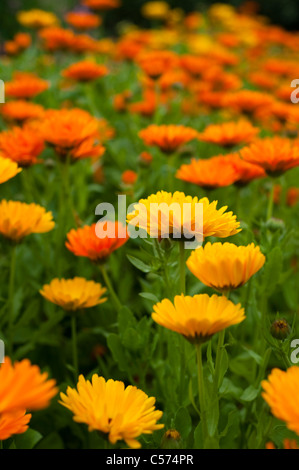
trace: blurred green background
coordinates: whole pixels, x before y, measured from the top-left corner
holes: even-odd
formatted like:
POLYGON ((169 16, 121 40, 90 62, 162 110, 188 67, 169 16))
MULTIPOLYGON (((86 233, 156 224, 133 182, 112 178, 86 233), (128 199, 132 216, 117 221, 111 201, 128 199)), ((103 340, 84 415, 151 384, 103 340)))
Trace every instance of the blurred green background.
MULTIPOLYGON (((15 16, 17 11, 34 8, 40 8, 50 11, 54 11, 61 17, 65 12, 78 6, 81 0, 61 0, 57 1, 49 0, 0 0, 0 16, 1 20, 0 37, 7 39, 12 38, 18 27, 15 16)), ((287 29, 295 30, 299 28, 299 0, 259 0, 260 9, 260 13, 270 18, 273 23, 282 25, 287 29)), ((107 16, 107 26, 112 30, 119 21, 131 21, 142 25, 147 23, 140 14, 140 8, 147 1, 143 0, 122 0, 122 7, 117 10, 109 12, 107 16)), ((186 11, 202 10, 211 4, 220 2, 209 0, 169 0, 168 3, 173 7, 178 7, 182 8, 186 11)), ((237 6, 241 5, 244 0, 231 0, 223 3, 230 4, 237 6)))

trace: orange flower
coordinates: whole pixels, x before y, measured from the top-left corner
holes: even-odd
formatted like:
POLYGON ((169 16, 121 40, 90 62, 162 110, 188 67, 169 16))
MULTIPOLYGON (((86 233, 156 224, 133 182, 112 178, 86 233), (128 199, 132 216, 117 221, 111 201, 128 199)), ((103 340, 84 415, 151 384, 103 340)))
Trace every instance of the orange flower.
POLYGON ((278 176, 291 169, 299 165, 299 151, 298 147, 294 146, 292 141, 290 139, 279 137, 275 137, 271 138, 267 138, 257 140, 248 147, 243 148, 240 152, 241 157, 246 161, 261 166, 269 176, 278 176))
POLYGON ((252 126, 253 124, 243 119, 237 122, 229 122, 217 125, 211 125, 206 128, 203 132, 198 135, 199 140, 216 144, 229 148, 241 143, 248 143, 252 141, 255 136, 259 133, 259 129, 252 126))
POLYGON ((120 8, 121 4, 120 0, 83 0, 82 4, 92 9, 97 10, 108 10, 116 8, 120 8))
POLYGON ((28 48, 31 45, 32 41, 31 37, 29 34, 25 33, 17 33, 14 38, 15 43, 17 44, 19 48, 23 50, 28 48))
POLYGON ((128 234, 125 228, 117 222, 108 222, 99 222, 90 226, 85 226, 76 230, 72 229, 67 235, 66 247, 77 256, 86 257, 95 262, 103 262, 116 250, 128 241, 128 234), (101 228, 105 232, 112 232, 100 239, 97 234, 101 228), (119 238, 119 231, 122 232, 119 238))
POLYGON ((94 14, 86 12, 81 11, 79 12, 70 12, 65 16, 66 22, 77 29, 82 30, 87 30, 94 29, 100 26, 102 22, 102 19, 98 16, 94 14))
POLYGON ((18 72, 14 74, 13 80, 5 84, 5 92, 7 96, 16 98, 21 99, 30 99, 36 96, 50 87, 48 82, 37 77, 32 74, 18 72))
POLYGON ((126 90, 114 96, 113 106, 115 110, 119 112, 123 112, 126 111, 128 102, 131 97, 131 92, 128 90, 126 90))
POLYGON ((43 114, 44 108, 40 105, 23 100, 14 101, 8 102, 2 105, 1 111, 4 118, 8 120, 14 121, 20 124, 27 120, 31 119, 40 118, 43 114))
POLYGON ((42 138, 38 133, 26 126, 27 127, 14 127, 10 130, 4 131, 0 134, 0 153, 3 157, 8 158, 18 163, 19 166, 23 167, 27 167, 37 163, 38 162, 38 158, 44 150, 44 142, 42 138))
POLYGON ((299 199, 299 188, 293 187, 292 187, 288 189, 287 194, 287 205, 291 207, 295 206, 298 203, 299 199))
POLYGON ((7 55, 11 55, 12 56, 17 55, 20 51, 18 44, 14 41, 6 41, 4 44, 4 50, 7 55))
POLYGON ((231 108, 238 112, 244 113, 250 115, 254 115, 259 109, 264 107, 271 106, 273 102, 274 98, 272 96, 265 93, 251 90, 242 90, 232 93, 228 93, 224 98, 223 105, 231 108))
POLYGON ((139 135, 146 145, 155 146, 159 147, 162 152, 166 154, 171 154, 177 151, 180 147, 194 139, 198 137, 198 132, 190 127, 186 127, 181 125, 161 125, 161 126, 152 124, 147 128, 139 132, 139 135))
POLYGON ((42 30, 39 34, 40 38, 43 40, 45 49, 51 51, 68 49, 72 46, 75 35, 74 35, 73 31, 65 29, 58 27, 50 27, 42 30))
POLYGON ((121 178, 122 182, 126 185, 134 185, 137 180, 138 176, 136 172, 132 170, 127 170, 123 172, 121 178))
POLYGON ((28 359, 12 364, 10 358, 6 357, 4 362, 0 367, 0 414, 14 411, 18 411, 27 409, 32 410, 40 410, 49 406, 51 400, 58 392, 55 379, 48 379, 48 375, 46 372, 42 373, 37 365, 32 365, 28 359))
POLYGON ((17 411, 5 412, 0 415, 0 441, 5 440, 16 434, 21 434, 28 430, 28 424, 31 418, 32 414, 26 414, 26 410, 15 410, 17 411))
POLYGON ((66 69, 62 71, 62 75, 67 78, 79 81, 84 82, 95 80, 103 76, 107 75, 108 71, 106 66, 97 64, 90 60, 84 60, 71 65, 66 69))
POLYGON ((87 112, 83 110, 74 108, 74 109, 50 110, 46 112, 43 120, 40 124, 40 129, 46 143, 54 147, 59 156, 65 157, 70 152, 76 152, 81 145, 92 140, 95 141, 98 136, 98 129, 99 125, 97 120, 87 112))
POLYGON ((140 114, 144 116, 150 117, 151 116, 155 113, 157 104, 156 96, 155 92, 149 89, 147 89, 144 94, 144 100, 139 102, 132 103, 128 105, 128 109, 131 113, 135 113, 140 114))
POLYGON ((194 77, 197 78, 204 73, 207 69, 207 68, 211 66, 211 59, 210 59, 206 57, 199 57, 195 55, 187 54, 180 57, 180 63, 181 67, 194 77))
POLYGON ((167 71, 168 71, 176 65, 178 60, 176 54, 170 51, 151 51, 141 53, 137 58, 137 63, 142 69, 145 74, 154 80, 159 78, 167 71))
POLYGON ((242 160, 238 154, 232 154, 226 156, 233 168, 236 174, 236 179, 234 182, 235 185, 241 187, 246 185, 252 181, 256 179, 265 177, 266 174, 263 168, 255 164, 252 164, 244 160, 242 160))
POLYGON ((77 53, 90 52, 97 52, 98 48, 98 42, 90 36, 86 34, 81 34, 79 35, 75 35, 72 40, 70 44, 70 50, 71 50, 77 53))
POLYGON ((229 157, 220 155, 209 159, 202 159, 200 160, 192 159, 190 164, 185 164, 180 167, 176 174, 177 178, 200 186, 207 189, 215 189, 213 188, 228 186, 232 184, 236 181, 238 176, 230 162, 229 157))

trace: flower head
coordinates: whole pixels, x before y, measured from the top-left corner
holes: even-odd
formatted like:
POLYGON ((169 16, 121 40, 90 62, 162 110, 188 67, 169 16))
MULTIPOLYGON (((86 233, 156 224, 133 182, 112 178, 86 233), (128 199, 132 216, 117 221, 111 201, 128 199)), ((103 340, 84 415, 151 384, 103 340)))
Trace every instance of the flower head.
POLYGON ((14 410, 16 411, 5 412, 0 415, 0 440, 5 440, 16 434, 21 434, 27 431, 29 422, 31 418, 32 414, 26 414, 26 410, 14 410))
POLYGON ((142 15, 146 18, 154 20, 162 20, 166 18, 170 10, 169 4, 167 2, 161 1, 149 1, 144 4, 142 8, 142 15))
POLYGON ((140 131, 139 135, 146 145, 159 147, 162 152, 166 154, 171 154, 177 151, 181 147, 192 140, 198 137, 197 131, 191 128, 180 125, 150 125, 149 127, 141 131, 140 131))
POLYGON ((40 134, 29 127, 25 126, 26 127, 14 127, 11 129, 0 133, 0 154, 4 157, 12 160, 22 167, 28 167, 38 162, 38 158, 44 150, 44 140, 40 134))
POLYGON ((88 281, 83 278, 76 277, 73 279, 53 279, 48 285, 44 285, 40 291, 41 295, 49 301, 63 308, 64 310, 71 311, 93 307, 105 302, 108 299, 101 296, 108 290, 100 284, 92 281, 88 281))
POLYGON ((227 122, 222 124, 214 125, 209 125, 203 132, 198 135, 198 139, 202 141, 212 143, 226 147, 230 148, 241 143, 248 143, 252 141, 256 136, 259 132, 259 129, 255 127, 248 121, 243 119, 236 122, 227 122))
POLYGON ((53 13, 38 9, 31 9, 33 10, 20 11, 17 16, 19 23, 26 27, 39 29, 44 28, 58 24, 58 19, 53 13))
POLYGON ((27 73, 16 72, 14 75, 13 80, 5 84, 5 92, 7 96, 19 99, 31 99, 44 91, 49 88, 49 84, 47 81, 35 76, 35 75, 27 73))
POLYGON ((22 171, 22 169, 18 167, 17 163, 14 162, 7 158, 4 158, 0 156, 0 184, 1 184, 9 180, 15 176, 22 171))
POLYGON ((261 252, 259 246, 255 247, 253 243, 247 246, 239 246, 229 243, 212 243, 208 242, 204 247, 200 247, 193 251, 187 262, 187 267, 202 283, 219 291, 228 291, 240 287, 246 283, 255 273, 261 269, 265 262, 265 257, 261 252))
POLYGON ((91 381, 87 380, 81 375, 77 385, 77 389, 67 388, 66 394, 61 393, 61 404, 73 412, 74 416, 74 421, 87 424, 90 432, 96 430, 108 435, 109 440, 111 444, 115 444, 118 440, 124 440, 129 447, 133 448, 137 448, 141 447, 137 439, 142 434, 150 434, 154 431, 163 428, 164 424, 156 424, 162 415, 161 411, 155 410, 155 397, 149 397, 141 390, 134 386, 125 386, 123 382, 115 381, 111 379, 106 382, 104 378, 94 374, 91 381))
POLYGON ((102 21, 100 17, 94 14, 87 12, 79 11, 81 12, 69 12, 66 16, 65 18, 67 23, 79 30, 83 30, 83 31, 97 28, 101 23, 102 21))
POLYGON ((109 221, 107 222, 99 222, 90 226, 84 226, 83 228, 73 229, 67 234, 67 238, 66 247, 77 256, 81 256, 86 257, 95 262, 103 262, 116 250, 128 241, 128 235, 125 227, 118 223, 109 222, 109 221), (121 231, 120 237, 119 235, 119 231, 121 231))
POLYGON ((137 57, 137 62, 145 74, 149 77, 154 80, 159 79, 167 71, 174 67, 177 63, 177 57, 175 53, 167 50, 163 51, 148 51, 140 53, 137 57))
POLYGON ((272 370, 267 380, 262 381, 261 383, 263 390, 262 396, 270 407, 272 413, 275 417, 284 421, 289 429, 295 432, 299 435, 299 397, 298 393, 299 383, 299 367, 293 366, 285 371, 280 370, 276 368, 272 370))
POLYGON ((85 60, 78 62, 71 65, 61 73, 63 76, 67 78, 81 82, 88 82, 99 78, 106 75, 108 71, 106 66, 97 64, 90 60, 85 60))
POLYGON ((194 297, 182 295, 175 296, 173 304, 169 299, 165 299, 153 307, 152 317, 155 322, 164 327, 183 335, 189 341, 193 343, 201 343, 207 341, 216 333, 232 325, 238 324, 245 319, 244 310, 240 304, 236 305, 234 304, 224 296, 220 296, 214 295, 210 297, 206 294, 202 294, 193 296, 194 297))
POLYGON ((48 407, 52 398, 57 394, 58 390, 54 379, 48 379, 48 375, 46 372, 42 373, 37 365, 32 365, 28 358, 13 364, 7 356, 4 363, 0 365, 0 417, 2 413, 23 410, 40 410, 48 407))
POLYGON ((20 242, 25 236, 35 233, 45 233, 53 229, 55 225, 52 214, 51 212, 46 212, 45 208, 33 203, 31 204, 15 201, 10 201, 2 200, 0 203, 0 232, 3 236, 16 242, 20 242))
POLYGON ((8 102, 2 105, 1 112, 5 120, 14 121, 19 124, 23 123, 25 121, 31 119, 41 118, 44 112, 44 108, 40 105, 23 100, 14 101, 8 102))
POLYGON ((90 8, 94 10, 107 10, 114 9, 120 7, 122 1, 118 0, 83 0, 83 5, 90 8))

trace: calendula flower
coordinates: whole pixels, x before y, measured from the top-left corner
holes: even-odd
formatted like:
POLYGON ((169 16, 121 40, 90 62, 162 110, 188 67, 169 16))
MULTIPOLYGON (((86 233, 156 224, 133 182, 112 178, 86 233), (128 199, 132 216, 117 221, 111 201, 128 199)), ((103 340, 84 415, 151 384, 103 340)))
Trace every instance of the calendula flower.
POLYGON ((183 192, 168 193, 164 191, 160 191, 150 196, 146 199, 141 199, 134 207, 134 211, 128 214, 127 219, 128 223, 145 230, 149 234, 161 238, 169 237, 170 238, 194 237, 199 240, 204 239, 209 236, 224 238, 238 233, 240 224, 236 219, 232 212, 225 212, 227 208, 225 206, 220 209, 216 209, 217 201, 210 203, 207 198, 200 199, 196 197, 186 196, 183 192), (196 204, 202 204, 203 218, 201 226, 201 220, 197 221, 198 213, 196 209, 196 204), (189 210, 185 210, 184 204, 187 205, 189 210))
POLYGON ((26 127, 14 127, 11 129, 0 133, 0 154, 4 157, 16 162, 20 167, 27 167, 37 163, 40 156, 44 149, 44 141, 39 133, 29 127, 25 126, 26 127))
POLYGON ((127 170, 123 172, 121 178, 122 182, 126 185, 134 185, 137 180, 138 176, 138 175, 135 171, 131 170, 127 170))
POLYGON ((42 39, 45 49, 52 52, 58 50, 67 50, 72 47, 75 36, 73 31, 58 27, 53 26, 46 28, 42 29, 39 33, 39 37, 42 39))
POLYGON ((225 292, 241 287, 256 273, 261 269, 265 262, 265 257, 258 246, 255 247, 253 243, 247 246, 237 246, 231 243, 212 243, 208 242, 204 247, 200 247, 193 251, 187 261, 187 266, 192 273, 204 284, 218 291, 225 292))
MULTIPOLYGON (((283 449, 299 449, 299 445, 295 439, 289 439, 287 438, 283 440, 283 449)), ((276 449, 275 445, 271 441, 266 443, 265 448, 269 450, 269 449, 272 450, 276 449)))
POLYGON ((33 10, 21 11, 17 14, 17 18, 20 24, 26 27, 39 29, 44 28, 55 25, 60 21, 58 19, 53 13, 38 9, 31 9, 33 10))
POLYGON ((21 124, 26 120, 38 118, 42 117, 44 112, 44 108, 40 105, 23 100, 14 101, 8 102, 2 105, 1 110, 2 116, 7 120, 16 122, 17 124, 21 124))
POLYGON ((284 371, 276 368, 272 370, 267 380, 264 380, 260 383, 263 389, 262 396, 269 406, 273 415, 277 418, 285 422, 287 427, 299 435, 299 397, 298 393, 299 381, 299 367, 293 366, 284 371))
POLYGON ((45 208, 33 203, 31 204, 15 201, 10 201, 2 200, 0 203, 0 232, 3 236, 16 242, 20 242, 25 236, 35 233, 46 233, 53 229, 55 225, 52 214, 51 212, 46 212, 45 208))
POLYGON ((0 156, 0 184, 1 184, 9 180, 15 176, 23 170, 17 166, 19 165, 7 158, 4 158, 0 156))
POLYGON ((293 168, 299 165, 299 148, 295 146, 290 139, 281 137, 275 137, 271 138, 266 138, 257 140, 247 147, 241 149, 240 154, 243 159, 248 162, 262 167, 269 176, 279 176, 288 170, 293 168))
POLYGON ((192 140, 197 138, 198 132, 190 127, 186 127, 181 125, 154 125, 154 124, 139 132, 139 137, 143 140, 146 145, 158 147, 163 153, 167 154, 171 154, 177 151, 181 147, 192 140))
POLYGON ((94 10, 108 10, 118 8, 122 5, 120 0, 83 0, 82 4, 94 10))
POLYGON ((262 178, 266 176, 264 169, 258 165, 250 163, 244 160, 237 154, 231 154, 226 156, 230 164, 234 169, 236 176, 234 183, 235 186, 241 187, 245 186, 252 181, 256 179, 262 178))
POLYGON ((103 65, 96 64, 96 63, 90 60, 84 60, 71 65, 67 69, 63 70, 62 75, 67 78, 77 81, 82 82, 87 82, 95 80, 106 75, 107 75, 108 71, 107 67, 103 65))
POLYGON ((78 12, 70 12, 65 16, 66 22, 75 28, 79 30, 83 30, 83 31, 87 30, 94 29, 100 26, 102 22, 102 19, 98 16, 88 12, 80 11, 78 12))
POLYGON ((27 49, 31 44, 32 43, 32 39, 30 35, 30 34, 25 33, 22 32, 18 33, 14 36, 14 40, 15 42, 21 50, 27 49))
POLYGON ((123 227, 121 223, 106 221, 108 222, 101 222, 101 221, 90 226, 84 226, 83 228, 73 229, 67 234, 67 238, 66 247, 77 256, 81 256, 86 257, 95 262, 104 262, 111 254, 113 252, 119 248, 128 241, 128 234, 125 227, 123 227))
POLYGON ((166 19, 170 11, 170 7, 169 7, 168 3, 167 3, 163 1, 152 1, 145 3, 142 7, 141 12, 144 17, 153 20, 161 20, 166 19))
POLYGON ((198 344, 208 341, 213 335, 230 326, 240 323, 245 319, 244 310, 240 304, 236 305, 234 304, 224 296, 220 296, 214 295, 210 297, 206 294, 202 294, 193 296, 194 297, 182 295, 175 296, 173 304, 169 299, 165 299, 153 307, 152 317, 155 322, 168 329, 176 332, 182 335, 191 343, 198 344))
POLYGON ((143 52, 139 54, 136 60, 138 64, 147 76, 154 80, 158 79, 167 71, 168 71, 176 65, 178 61, 176 54, 173 52, 165 50, 161 51, 149 51, 143 52))
POLYGON ((73 279, 53 279, 48 285, 44 285, 40 293, 44 298, 68 311, 74 311, 95 306, 105 302, 108 299, 101 296, 108 290, 101 285, 101 284, 86 280, 85 278, 76 277, 73 279))
POLYGON ((239 178, 234 168, 230 162, 229 157, 225 156, 218 156, 208 159, 199 159, 201 160, 192 159, 190 163, 182 165, 178 170, 176 174, 177 178, 200 186, 207 189, 211 189, 228 186, 234 183, 239 178))
POLYGON ((16 434, 21 434, 27 431, 29 422, 32 416, 31 414, 26 414, 26 410, 16 410, 9 412, 5 412, 0 415, 0 441, 5 440, 16 434))
POLYGON ((264 107, 271 106, 274 100, 272 96, 265 93, 251 90, 246 90, 244 89, 233 93, 229 93, 225 96, 223 104, 225 106, 230 107, 240 113, 243 113, 250 116, 255 114, 258 110, 264 107))
POLYGON ((163 428, 164 424, 157 424, 157 422, 162 416, 162 412, 155 409, 155 397, 149 397, 141 390, 134 386, 129 385, 126 388, 124 383, 120 381, 115 381, 111 379, 106 382, 104 378, 94 374, 91 381, 87 380, 81 374, 77 385, 77 389, 67 388, 66 394, 61 393, 61 404, 74 413, 74 421, 88 425, 88 431, 99 431, 108 435, 109 443, 114 444, 118 441, 123 440, 131 448, 140 448, 141 446, 137 438, 143 434, 150 434, 154 431, 163 428))
POLYGON ((259 129, 255 127, 248 121, 243 119, 236 122, 229 122, 221 124, 208 126, 203 132, 198 134, 198 139, 202 141, 216 144, 225 147, 229 148, 242 143, 248 143, 252 141, 257 135, 259 133, 259 129))
POLYGON ((31 99, 49 88, 49 82, 38 77, 32 74, 26 73, 16 72, 14 75, 13 80, 5 83, 5 92, 8 97, 12 97, 18 99, 31 99))
POLYGON ((52 398, 57 394, 58 390, 55 379, 48 379, 48 373, 42 373, 40 369, 37 365, 32 365, 28 359, 24 359, 18 362, 12 363, 10 358, 6 357, 4 363, 0 365, 0 416, 4 413, 16 411, 32 410, 40 410, 48 407, 52 398))

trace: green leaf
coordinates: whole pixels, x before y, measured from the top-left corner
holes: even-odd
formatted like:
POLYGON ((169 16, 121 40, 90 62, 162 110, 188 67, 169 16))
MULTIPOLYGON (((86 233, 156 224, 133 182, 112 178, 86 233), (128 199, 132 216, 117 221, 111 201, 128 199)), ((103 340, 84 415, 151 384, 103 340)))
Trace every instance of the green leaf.
POLYGON ((257 397, 259 393, 259 389, 256 389, 254 386, 250 385, 249 387, 245 389, 243 393, 240 397, 240 400, 243 401, 249 402, 252 401, 257 397))
POLYGON ((36 445, 43 437, 39 432, 34 430, 30 428, 24 433, 20 435, 16 435, 14 438, 17 450, 18 449, 33 449, 36 445))
POLYGON ((149 273, 151 270, 152 269, 151 266, 148 265, 136 258, 130 255, 127 255, 127 257, 133 266, 134 266, 141 271, 145 273, 149 273))
POLYGON ((155 302, 153 303, 158 303, 159 301, 158 297, 155 295, 151 293, 147 293, 143 292, 144 293, 139 293, 139 296, 146 299, 155 302))
POLYGON ((114 359, 117 363, 121 371, 126 371, 127 367, 127 361, 124 348, 123 347, 120 339, 118 335, 112 333, 108 336, 107 340, 107 344, 111 352, 114 359))
POLYGON ((176 430, 180 433, 183 439, 186 440, 188 437, 192 429, 192 421, 189 413, 186 408, 181 407, 177 412, 175 418, 175 426, 176 430))

